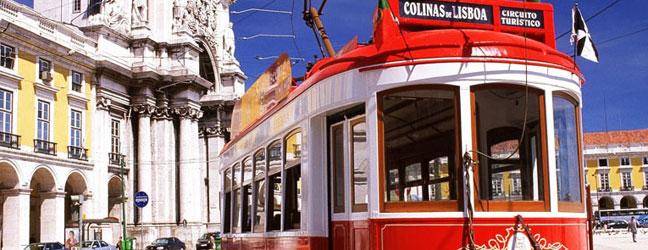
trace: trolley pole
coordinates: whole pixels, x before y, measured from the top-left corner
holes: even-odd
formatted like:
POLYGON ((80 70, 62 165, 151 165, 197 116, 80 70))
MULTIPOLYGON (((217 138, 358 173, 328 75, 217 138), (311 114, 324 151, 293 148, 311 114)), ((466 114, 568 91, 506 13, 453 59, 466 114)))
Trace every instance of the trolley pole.
POLYGON ((124 160, 125 156, 121 155, 123 156, 120 156, 120 171, 121 181, 122 203, 121 209, 122 211, 122 236, 123 234, 122 240, 120 243, 123 249, 125 244, 124 243, 126 240, 126 223, 125 202, 125 193, 124 172, 124 160))
POLYGON ((328 36, 320 19, 318 11, 314 8, 310 8, 310 15, 314 23, 320 34, 320 36, 325 47, 327 53, 329 57, 334 57, 335 55, 335 51, 333 48, 328 36))

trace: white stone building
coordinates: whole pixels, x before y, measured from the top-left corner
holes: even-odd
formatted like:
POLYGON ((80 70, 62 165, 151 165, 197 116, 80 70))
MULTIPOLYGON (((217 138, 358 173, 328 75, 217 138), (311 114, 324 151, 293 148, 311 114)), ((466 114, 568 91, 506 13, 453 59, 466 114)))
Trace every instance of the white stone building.
MULTIPOLYGON (((227 139, 230 115, 235 100, 243 94, 245 77, 234 57, 234 36, 229 18, 229 7, 236 0, 34 0, 34 11, 10 0, 0 0, 0 24, 34 22, 36 26, 20 28, 20 34, 50 43, 67 65, 79 65, 89 87, 84 114, 91 116, 85 132, 91 141, 86 162, 44 156, 34 160, 33 153, 19 153, 0 149, 0 163, 11 167, 0 167, 0 174, 11 173, 12 177, 4 178, 13 185, 0 185, 3 211, 2 230, 2 249, 21 249, 30 241, 32 229, 28 224, 39 223, 38 241, 64 241, 75 213, 64 208, 71 194, 83 194, 87 199, 79 211, 86 219, 121 218, 121 197, 120 158, 125 156, 126 212, 129 236, 137 237, 140 248, 158 237, 175 236, 184 241, 188 249, 193 249, 195 242, 204 231, 219 231, 220 210, 217 155, 227 139), (29 185, 37 183, 44 196, 39 214, 24 213, 29 209, 30 194, 36 188, 29 185), (148 205, 140 210, 133 205, 132 195, 138 191, 145 191, 150 198, 148 205), (42 37, 44 27, 51 31, 52 37, 42 37)), ((121 232, 119 224, 90 225, 85 239, 99 237, 114 245, 121 232)), ((9 27, 16 31, 20 25, 9 27)))

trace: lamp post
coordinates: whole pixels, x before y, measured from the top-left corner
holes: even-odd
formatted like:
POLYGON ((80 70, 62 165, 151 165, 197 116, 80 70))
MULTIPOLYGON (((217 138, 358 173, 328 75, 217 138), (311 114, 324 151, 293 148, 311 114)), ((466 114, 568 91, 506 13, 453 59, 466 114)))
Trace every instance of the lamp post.
POLYGON ((124 160, 125 156, 121 154, 120 159, 120 168, 121 184, 122 200, 121 204, 122 214, 122 241, 120 242, 121 246, 121 249, 125 249, 125 246, 124 242, 126 241, 126 224, 125 203, 125 194, 124 173, 124 160))

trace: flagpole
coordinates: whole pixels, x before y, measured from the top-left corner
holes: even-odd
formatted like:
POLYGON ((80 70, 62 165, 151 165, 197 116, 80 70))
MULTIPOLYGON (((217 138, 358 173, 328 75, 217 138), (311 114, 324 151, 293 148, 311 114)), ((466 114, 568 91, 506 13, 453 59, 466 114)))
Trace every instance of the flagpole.
MULTIPOLYGON (((576 34, 572 34, 572 36, 576 36, 571 38, 574 40, 573 46, 574 45, 573 51, 574 69, 578 68, 577 67, 576 59, 577 57, 578 44, 578 40, 577 31, 576 34)), ((574 3, 574 11, 576 10, 578 6, 578 2, 576 0, 574 3)), ((574 26, 574 24, 571 25, 574 26)), ((574 29, 574 27, 571 28, 574 29)))

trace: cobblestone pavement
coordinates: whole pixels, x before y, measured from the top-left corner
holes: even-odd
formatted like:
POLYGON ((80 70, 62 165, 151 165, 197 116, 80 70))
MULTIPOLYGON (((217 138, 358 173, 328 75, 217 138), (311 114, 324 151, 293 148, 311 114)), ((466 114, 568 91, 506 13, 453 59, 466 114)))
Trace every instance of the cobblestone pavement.
POLYGON ((600 234, 595 234, 594 239, 594 250, 648 250, 648 229, 644 228, 640 230, 637 236, 637 243, 632 242, 632 235, 625 230, 621 231, 615 231, 608 234, 604 233, 600 234))

